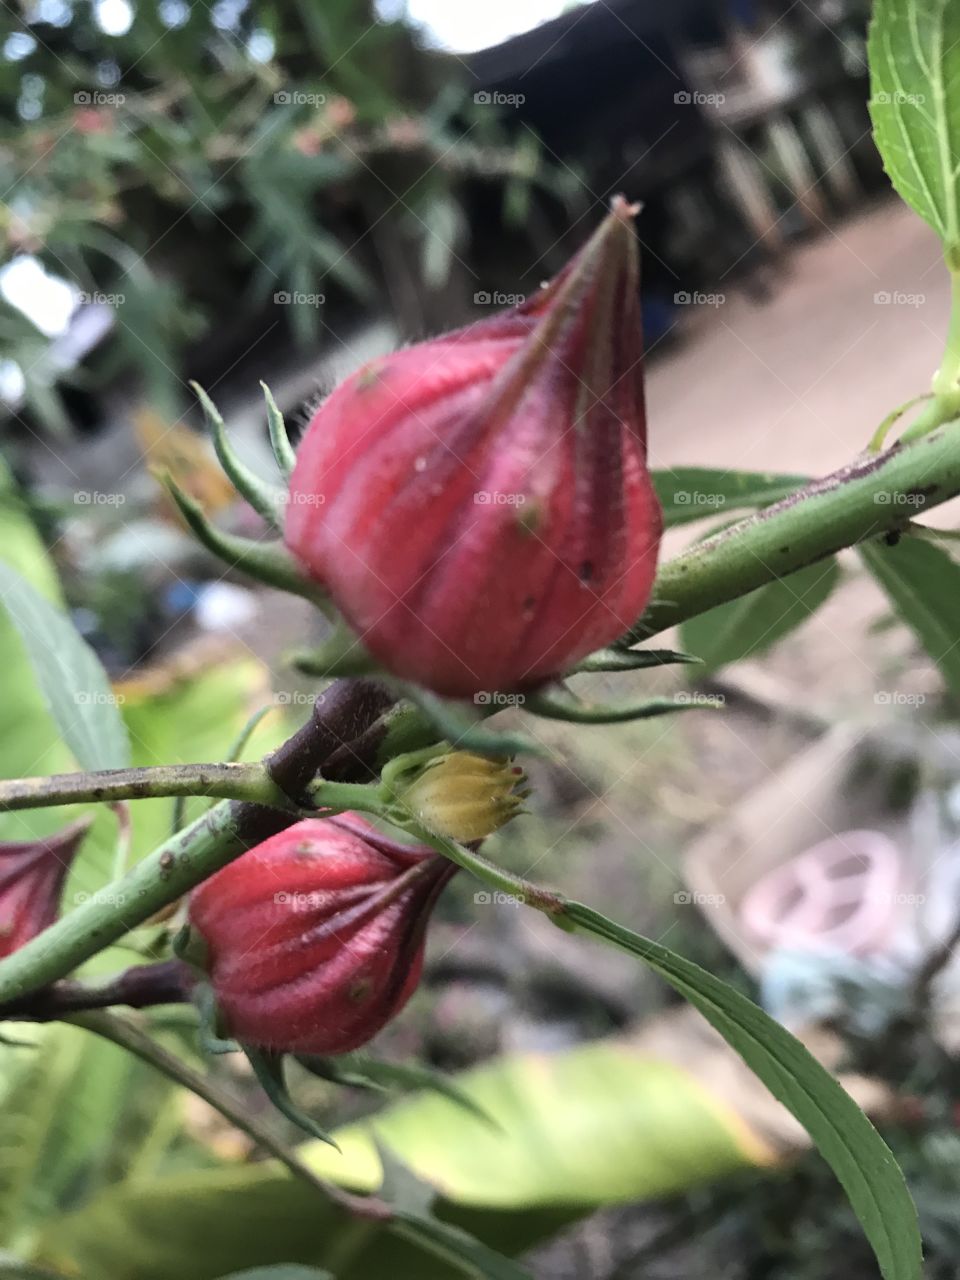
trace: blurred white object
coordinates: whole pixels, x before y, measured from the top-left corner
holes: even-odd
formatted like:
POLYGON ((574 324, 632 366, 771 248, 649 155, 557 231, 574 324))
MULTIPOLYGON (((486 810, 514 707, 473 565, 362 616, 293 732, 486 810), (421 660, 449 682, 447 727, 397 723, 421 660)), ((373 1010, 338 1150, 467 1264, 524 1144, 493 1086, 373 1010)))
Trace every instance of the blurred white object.
POLYGON ((198 593, 195 609, 195 619, 198 627, 202 630, 217 632, 232 631, 252 621, 258 613, 258 602, 254 593, 229 583, 219 582, 203 587, 198 593))

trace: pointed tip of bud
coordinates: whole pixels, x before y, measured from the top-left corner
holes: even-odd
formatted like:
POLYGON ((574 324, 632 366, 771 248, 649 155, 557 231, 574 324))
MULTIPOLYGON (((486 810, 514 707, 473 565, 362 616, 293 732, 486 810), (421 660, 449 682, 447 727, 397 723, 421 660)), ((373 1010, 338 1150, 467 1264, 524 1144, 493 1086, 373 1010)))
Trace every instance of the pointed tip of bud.
POLYGON ((610 199, 610 215, 621 221, 629 224, 633 222, 643 209, 643 201, 630 202, 622 193, 617 193, 610 199))

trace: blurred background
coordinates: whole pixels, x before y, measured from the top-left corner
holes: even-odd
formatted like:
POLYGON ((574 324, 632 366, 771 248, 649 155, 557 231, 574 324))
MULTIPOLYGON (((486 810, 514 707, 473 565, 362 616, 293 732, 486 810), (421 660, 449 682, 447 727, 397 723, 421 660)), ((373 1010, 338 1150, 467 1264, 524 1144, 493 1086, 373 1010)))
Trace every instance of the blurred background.
MULTIPOLYGON (((256 535, 262 527, 216 465, 189 380, 207 388, 250 466, 270 470, 261 379, 298 435, 318 399, 365 359, 516 302, 557 270, 594 227, 615 192, 640 202, 650 455, 668 499, 668 552, 732 517, 738 505, 724 475, 769 472, 771 493, 838 467, 859 451, 889 411, 926 390, 942 349, 950 295, 935 236, 892 195, 870 135, 865 39, 869 5, 862 0, 509 0, 41 0, 0 4, 0 409, 2 556, 65 607, 108 669, 138 764, 222 758, 251 712, 269 707, 246 752, 258 757, 308 712, 315 692, 283 659, 324 633, 305 603, 251 585, 207 555, 186 532, 155 478, 168 470, 224 529, 256 535)), ((960 748, 939 672, 891 617, 889 594, 852 552, 798 576, 753 612, 710 616, 668 640, 705 658, 695 671, 591 677, 596 701, 673 691, 684 715, 608 729, 533 722, 556 762, 534 764, 534 811, 495 838, 494 856, 651 934, 757 995, 838 1071, 892 1140, 919 1202, 932 1278, 956 1276, 960 1148, 955 1101, 960 976, 946 956, 921 989, 915 972, 950 937, 960 818, 960 748)), ((401 1108, 304 1079, 299 1086, 326 1126, 347 1125, 376 1110, 402 1159, 443 1186, 450 1216, 525 1259, 537 1280, 868 1280, 877 1274, 838 1190, 792 1123, 695 1016, 678 1008, 632 960, 559 934, 543 919, 455 883, 432 932, 425 985, 377 1050, 476 1077, 507 1105, 507 1147, 431 1094, 401 1108)), ((201 1103, 68 1028, 47 1029, 56 1069, 14 1048, 0 1052, 0 1250, 40 1256, 47 1274, 208 1280, 244 1263, 313 1260, 308 1207, 285 1195, 257 1149, 201 1103)), ((0 767, 6 777, 70 767, 11 628, 3 621, 0 767)), ((71 878, 66 905, 108 880, 111 840, 101 833, 71 878)), ((170 827, 168 802, 135 805, 132 853, 146 852, 170 827)), ((367 1257, 362 1248, 336 1276, 446 1275, 367 1257)), ((4 815, 2 838, 28 838, 56 815, 4 815)), ((235 1061, 214 1068, 275 1121, 235 1061)), ((175 1019, 154 1029, 189 1056, 189 1039, 175 1019)), ((315 1157, 336 1178, 336 1156, 315 1157)))

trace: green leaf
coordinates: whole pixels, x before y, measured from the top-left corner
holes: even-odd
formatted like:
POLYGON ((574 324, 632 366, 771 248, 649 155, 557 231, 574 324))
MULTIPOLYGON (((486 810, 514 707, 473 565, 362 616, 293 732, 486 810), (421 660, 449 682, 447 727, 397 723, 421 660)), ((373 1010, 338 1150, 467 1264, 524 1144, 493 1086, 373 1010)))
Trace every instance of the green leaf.
POLYGON ((960 696, 960 567, 945 550, 924 539, 905 537, 893 547, 881 542, 866 544, 860 548, 862 558, 892 603, 897 614, 914 631, 923 647, 938 666, 949 689, 960 696))
POLYGON ((958 179, 960 175, 960 7, 952 0, 875 0, 868 45, 871 80, 870 110, 876 143, 894 187, 908 204, 937 231, 948 250, 960 241, 960 217, 958 213, 958 179))
POLYGON ((809 478, 800 475, 744 472, 694 467, 652 471, 652 478, 663 509, 665 527, 671 527, 715 516, 724 511, 750 507, 762 507, 778 501, 807 483, 809 478))
MULTIPOLYGON (((665 1060, 661 1048, 619 1037, 549 1054, 527 1053, 496 1060, 457 1078, 457 1086, 494 1120, 493 1126, 434 1092, 407 1097, 380 1113, 335 1131, 343 1154, 315 1141, 300 1146, 297 1154, 317 1174, 356 1191, 377 1193, 383 1181, 384 1146, 420 1179, 441 1190, 437 1211, 448 1225, 467 1230, 489 1248, 515 1255, 602 1205, 658 1199, 775 1160, 775 1152, 704 1076, 665 1060)), ((365 1280, 384 1274, 395 1280, 450 1280, 462 1270, 398 1240, 392 1224, 348 1260, 338 1254, 343 1232, 354 1232, 341 1211, 273 1160, 242 1166, 187 1173, 112 1188, 68 1217, 50 1224, 39 1251, 44 1258, 61 1258, 86 1280, 210 1280, 238 1267, 293 1260, 335 1270, 338 1280, 365 1280)))
POLYGON ((709 671, 729 663, 764 651, 801 624, 826 601, 838 582, 839 572, 836 560, 831 558, 774 581, 738 599, 719 606, 684 623, 681 628, 683 646, 699 655, 709 671))
POLYGON ((917 1280, 921 1273, 922 1253, 916 1212, 900 1170, 891 1152, 856 1103, 797 1039, 743 995, 703 969, 666 948, 619 925, 581 903, 567 903, 565 916, 593 934, 642 959, 705 1016, 764 1084, 796 1117, 839 1179, 873 1249, 885 1280, 917 1280))
POLYGON ((125 767, 130 761, 130 747, 117 699, 99 660, 64 613, 53 606, 14 570, 0 562, 0 600, 19 633, 40 687, 64 741, 84 769, 93 770, 125 767))

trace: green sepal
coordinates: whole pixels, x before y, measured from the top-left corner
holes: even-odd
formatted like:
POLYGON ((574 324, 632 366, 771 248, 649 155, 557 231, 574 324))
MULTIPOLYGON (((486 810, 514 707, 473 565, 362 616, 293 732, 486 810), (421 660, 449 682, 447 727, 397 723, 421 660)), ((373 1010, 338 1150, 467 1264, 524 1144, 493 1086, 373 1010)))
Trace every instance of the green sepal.
POLYGON ((287 656, 286 661, 302 674, 319 678, 350 675, 364 675, 378 672, 380 668, 353 631, 342 618, 338 618, 329 637, 315 649, 295 651, 287 656))
POLYGON ((192 1000, 197 1010, 199 1023, 198 1030, 198 1037, 201 1049, 207 1056, 218 1056, 239 1051, 240 1045, 234 1040, 222 1035, 222 1020, 212 987, 209 982, 199 982, 192 992, 192 1000))
POLYGON ((340 1151, 338 1144, 325 1130, 296 1104, 289 1093, 285 1079, 283 1054, 243 1045, 243 1050, 249 1061, 258 1081, 272 1103, 285 1117, 308 1133, 340 1151))
POLYGON ((298 1055, 297 1061, 307 1070, 320 1078, 339 1085, 383 1093, 414 1091, 432 1091, 441 1095, 494 1127, 499 1127, 489 1114, 476 1103, 445 1074, 420 1064, 405 1064, 389 1062, 354 1053, 331 1056, 298 1055))
POLYGON ((261 386, 265 397, 269 435, 274 458, 281 473, 285 479, 289 479, 296 461, 296 454, 290 442, 283 416, 277 406, 269 387, 261 380, 261 386))
POLYGON ((549 691, 539 691, 528 696, 524 709, 544 718, 583 724, 614 724, 650 718, 696 708, 703 709, 706 704, 693 702, 684 702, 670 698, 653 698, 642 702, 619 705, 595 704, 583 702, 568 690, 557 687, 549 691))
POLYGON ((283 490, 262 480, 243 463, 230 444, 222 417, 210 398, 198 383, 191 381, 190 385, 201 402, 212 438, 214 449, 223 469, 238 491, 262 517, 277 531, 282 531, 285 494, 283 490))
POLYGON ((302 574, 295 560, 280 542, 263 543, 224 532, 210 522, 199 504, 182 490, 170 474, 159 477, 191 530, 205 547, 230 567, 239 569, 255 579, 278 589, 299 595, 317 604, 325 604, 326 600, 321 588, 302 574))
POLYGON ((615 672, 646 669, 675 664, 698 664, 702 660, 694 655, 678 651, 655 649, 625 649, 610 647, 595 651, 579 662, 571 671, 580 673, 589 672, 615 672))

